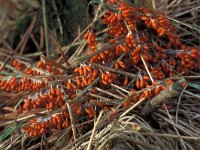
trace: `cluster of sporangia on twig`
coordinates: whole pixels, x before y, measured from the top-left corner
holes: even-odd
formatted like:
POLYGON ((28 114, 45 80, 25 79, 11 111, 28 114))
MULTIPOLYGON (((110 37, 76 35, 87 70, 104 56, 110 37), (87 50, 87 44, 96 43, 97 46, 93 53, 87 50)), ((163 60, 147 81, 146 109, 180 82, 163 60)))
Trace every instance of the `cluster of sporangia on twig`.
MULTIPOLYGON (((32 119, 23 128, 29 136, 34 137, 40 136, 54 128, 59 130, 70 127, 71 122, 69 112, 66 106, 68 102, 76 118, 81 121, 94 118, 97 113, 102 109, 108 110, 116 114, 116 112, 111 105, 99 98, 92 97, 90 93, 98 95, 99 91, 95 87, 106 90, 111 89, 111 84, 117 85, 127 90, 132 96, 122 103, 122 107, 129 107, 138 101, 143 98, 149 100, 176 80, 168 79, 179 73, 183 73, 187 75, 190 70, 200 70, 200 51, 194 47, 185 46, 180 42, 179 38, 176 34, 176 29, 170 22, 165 15, 160 12, 146 8, 137 6, 132 6, 127 3, 116 0, 108 0, 105 5, 109 5, 113 8, 107 11, 103 18, 103 23, 108 26, 106 44, 108 46, 119 42, 119 44, 90 57, 71 72, 70 70, 66 75, 65 71, 56 66, 52 62, 43 59, 34 66, 19 60, 13 60, 12 65, 23 74, 14 77, 4 76, 0 78, 0 89, 11 92, 29 91, 30 95, 24 95, 23 99, 18 108, 19 113, 29 110, 40 108, 46 108, 49 112, 48 116, 32 119), (117 71, 120 70, 134 74, 137 74, 137 80, 129 85, 131 77, 95 67, 93 64, 97 64, 109 68, 113 68, 117 71), (77 100, 76 96, 80 94, 82 90, 86 89, 92 82, 93 84, 82 97, 77 100), (98 78, 97 82, 93 83, 98 78)), ((89 31, 85 34, 84 38, 87 43, 88 47, 87 55, 91 55, 103 47, 97 39, 94 32, 89 31)))

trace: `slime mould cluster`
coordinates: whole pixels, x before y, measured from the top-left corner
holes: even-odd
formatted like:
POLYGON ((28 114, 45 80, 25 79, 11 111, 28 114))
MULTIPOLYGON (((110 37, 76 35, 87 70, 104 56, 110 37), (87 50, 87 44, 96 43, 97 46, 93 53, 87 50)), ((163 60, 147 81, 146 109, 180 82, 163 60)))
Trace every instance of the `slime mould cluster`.
MULTIPOLYGON (((47 116, 37 117, 28 121, 28 123, 21 128, 31 137, 36 137, 48 132, 52 129, 57 129, 59 130, 70 127, 71 123, 69 111, 65 105, 69 104, 73 113, 78 120, 89 120, 93 118, 103 109, 117 114, 114 105, 110 104, 99 98, 93 97, 101 92, 97 89, 101 89, 108 91, 115 85, 123 87, 129 92, 123 95, 133 95, 122 103, 121 107, 127 108, 143 98, 148 101, 175 81, 172 77, 180 73, 188 74, 192 70, 200 70, 200 53, 199 49, 182 44, 176 32, 176 28, 167 18, 164 14, 158 11, 153 11, 148 8, 137 6, 132 6, 128 3, 117 0, 107 0, 105 4, 113 9, 107 9, 102 19, 103 24, 109 28, 106 31, 107 36, 104 46, 98 41, 94 32, 90 30, 83 36, 87 43, 88 49, 85 56, 90 56, 86 60, 71 71, 67 73, 63 68, 59 67, 50 61, 42 59, 34 65, 20 60, 13 60, 12 64, 21 74, 14 77, 4 76, 0 76, 0 89, 10 92, 16 92, 25 91, 30 93, 24 96, 21 102, 18 106, 18 112, 29 111, 39 108, 45 108, 49 112, 47 116), (137 74, 135 82, 131 83, 132 77, 125 74, 137 74), (79 96, 81 91, 88 88, 83 97, 79 96), (105 68, 111 68, 109 71, 105 68), (99 51, 104 48, 104 51, 99 51)), ((122 102, 115 99, 117 104, 122 102)))

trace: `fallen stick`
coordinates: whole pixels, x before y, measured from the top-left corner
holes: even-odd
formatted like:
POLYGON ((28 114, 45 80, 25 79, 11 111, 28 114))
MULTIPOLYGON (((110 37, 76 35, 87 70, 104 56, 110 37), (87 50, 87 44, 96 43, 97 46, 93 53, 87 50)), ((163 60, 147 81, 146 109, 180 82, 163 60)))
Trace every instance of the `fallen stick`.
POLYGON ((157 109, 161 107, 160 106, 170 99, 174 97, 175 97, 179 96, 181 92, 184 88, 184 86, 183 85, 187 82, 184 79, 182 80, 180 80, 172 84, 168 85, 166 89, 162 91, 157 95, 154 97, 144 105, 140 112, 140 116, 144 117, 150 114, 157 109))

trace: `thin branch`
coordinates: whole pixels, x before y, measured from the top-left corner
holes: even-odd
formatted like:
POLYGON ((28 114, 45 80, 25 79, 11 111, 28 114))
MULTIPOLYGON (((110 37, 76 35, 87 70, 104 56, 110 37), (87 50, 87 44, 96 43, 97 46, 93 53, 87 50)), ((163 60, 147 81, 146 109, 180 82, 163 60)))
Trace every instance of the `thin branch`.
POLYGON ((151 74, 145 61, 141 53, 140 56, 140 57, 143 63, 148 74, 152 82, 154 82, 154 80, 151 74))
POLYGON ((46 11, 46 0, 42 0, 42 9, 43 19, 45 34, 45 42, 46 54, 49 59, 50 57, 50 50, 49 47, 50 49, 49 44, 49 35, 48 31, 49 33, 48 28, 47 16, 46 11))
POLYGON ((94 136, 96 131, 97 126, 100 120, 103 113, 103 111, 101 111, 97 119, 97 120, 94 125, 93 128, 90 138, 88 145, 87 150, 91 150, 92 142, 94 136))

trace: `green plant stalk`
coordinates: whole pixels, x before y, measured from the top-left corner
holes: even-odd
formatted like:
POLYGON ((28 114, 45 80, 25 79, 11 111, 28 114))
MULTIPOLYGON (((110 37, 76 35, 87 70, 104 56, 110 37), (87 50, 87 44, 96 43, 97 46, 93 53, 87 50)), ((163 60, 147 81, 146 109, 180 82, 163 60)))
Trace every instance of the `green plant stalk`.
POLYGON ((22 127, 25 121, 22 122, 18 124, 16 126, 14 122, 9 128, 5 130, 5 132, 0 135, 0 142, 1 142, 9 136, 18 128, 22 127))

